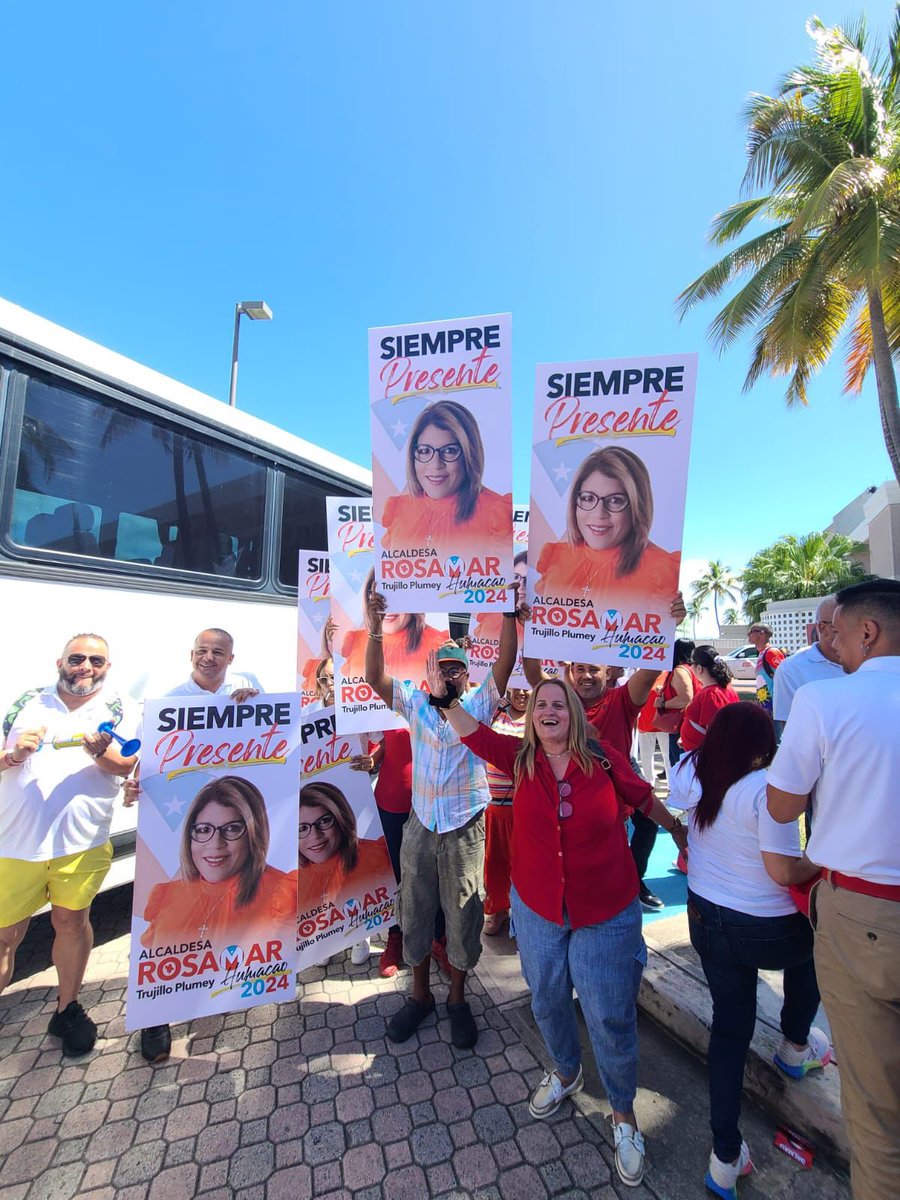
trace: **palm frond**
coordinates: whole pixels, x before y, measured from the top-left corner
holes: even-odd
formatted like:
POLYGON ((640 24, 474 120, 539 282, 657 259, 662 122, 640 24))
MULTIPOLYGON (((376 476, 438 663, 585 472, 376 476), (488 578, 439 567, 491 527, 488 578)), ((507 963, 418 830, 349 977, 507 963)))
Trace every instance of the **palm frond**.
POLYGON ((718 214, 713 219, 708 241, 716 245, 726 244, 744 231, 754 218, 765 212, 771 200, 770 196, 763 196, 739 202, 718 214))
POLYGON ((783 247, 787 225, 782 225, 768 231, 732 250, 695 280, 676 298, 676 310, 681 318, 696 304, 719 294, 734 279, 747 270, 761 268, 783 247))

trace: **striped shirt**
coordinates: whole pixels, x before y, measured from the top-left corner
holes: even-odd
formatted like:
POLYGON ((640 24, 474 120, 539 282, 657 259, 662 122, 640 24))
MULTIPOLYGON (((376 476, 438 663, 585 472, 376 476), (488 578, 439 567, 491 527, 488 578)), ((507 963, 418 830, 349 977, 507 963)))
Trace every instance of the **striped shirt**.
MULTIPOLYGON (((485 808, 490 799, 484 762, 469 751, 437 709, 429 705, 427 694, 412 684, 393 679, 393 710, 409 723, 413 756, 412 807, 422 825, 429 830, 444 834, 462 827, 485 808)), ((491 672, 479 687, 466 693, 461 699, 462 706, 479 722, 488 723, 496 710, 500 697, 491 672)))
MULTIPOLYGON (((512 778, 503 770, 489 762, 486 763, 487 777, 492 803, 503 805, 511 805, 513 800, 514 786, 512 778)), ((517 714, 520 719, 514 720, 511 715, 511 710, 501 709, 497 711, 491 726, 492 730, 502 734, 523 738, 525 729, 525 714, 517 714)))

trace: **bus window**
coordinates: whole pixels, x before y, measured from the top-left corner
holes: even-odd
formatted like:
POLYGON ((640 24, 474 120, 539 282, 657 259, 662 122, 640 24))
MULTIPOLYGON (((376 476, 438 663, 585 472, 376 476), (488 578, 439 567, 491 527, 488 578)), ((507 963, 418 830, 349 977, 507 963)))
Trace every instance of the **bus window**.
POLYGON ((267 473, 265 465, 250 456, 228 449, 109 399, 28 377, 12 514, 11 539, 21 546, 257 581, 262 578, 262 539, 267 473))
POLYGON ((325 496, 330 495, 353 495, 345 488, 285 472, 282 508, 282 522, 279 571, 279 580, 283 585, 296 588, 298 577, 298 550, 328 549, 325 496))

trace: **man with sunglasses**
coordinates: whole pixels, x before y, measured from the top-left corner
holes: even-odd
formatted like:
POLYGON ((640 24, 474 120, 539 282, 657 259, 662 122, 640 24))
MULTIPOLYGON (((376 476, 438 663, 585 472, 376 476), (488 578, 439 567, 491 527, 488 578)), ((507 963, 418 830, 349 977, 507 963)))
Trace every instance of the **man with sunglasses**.
POLYGON ((138 712, 106 685, 110 663, 108 643, 97 634, 87 633, 70 638, 57 661, 57 683, 24 693, 11 708, 3 724, 4 749, 0 756, 0 992, 12 978, 16 950, 25 934, 31 917, 49 901, 54 932, 53 958, 59 981, 58 1003, 47 1032, 61 1039, 64 1055, 86 1054, 95 1044, 98 1029, 77 1000, 93 942, 89 910, 113 859, 109 831, 121 780, 132 772, 136 757, 122 758, 109 733, 98 733, 99 725, 110 722, 126 740, 136 736, 138 712))
MULTIPOLYGON (((387 1038, 396 1043, 405 1042, 436 1009, 430 986, 430 968, 435 916, 439 907, 444 910, 451 977, 447 1006, 453 1045, 461 1050, 473 1047, 479 1034, 465 994, 466 976, 480 959, 483 922, 484 812, 490 799, 485 766, 462 743, 447 721, 442 707, 430 705, 428 695, 414 686, 386 675, 382 645, 385 599, 380 593, 371 593, 368 608, 369 640, 366 655, 366 680, 390 708, 408 722, 412 748, 412 809, 403 831, 400 858, 399 922, 403 933, 403 953, 413 972, 413 993, 388 1023, 387 1038)), ((452 693, 476 720, 489 724, 506 689, 517 653, 516 612, 505 613, 498 657, 484 683, 470 692, 466 652, 452 641, 437 650, 437 666, 452 693)))

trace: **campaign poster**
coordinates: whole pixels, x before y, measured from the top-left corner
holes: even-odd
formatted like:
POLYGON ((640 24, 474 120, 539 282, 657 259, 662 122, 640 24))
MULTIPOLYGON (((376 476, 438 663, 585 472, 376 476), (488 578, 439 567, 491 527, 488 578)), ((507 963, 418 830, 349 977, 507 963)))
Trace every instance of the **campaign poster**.
POLYGON ((509 605, 509 585, 512 568, 512 436, 511 317, 503 314, 369 330, 369 371, 373 462, 373 495, 376 572, 391 613, 423 609, 445 612, 505 611, 509 605))
POLYGON ((316 964, 370 935, 386 930, 393 922, 396 883, 368 774, 350 769, 350 758, 358 752, 354 738, 336 733, 334 708, 304 714, 301 726, 301 777, 299 801, 299 859, 296 928, 298 970, 316 964))
POLYGON ((536 375, 529 541, 529 573, 533 589, 531 620, 524 636, 527 655, 632 667, 664 668, 671 665, 676 622, 669 614, 678 586, 697 359, 693 354, 538 365, 536 375))
POLYGON ((242 704, 225 697, 175 697, 145 701, 126 1028, 132 1030, 291 999, 295 993, 298 842, 297 833, 297 783, 300 771, 300 697, 288 694, 260 694, 242 704))
POLYGON ((300 550, 298 569, 297 689, 300 694, 302 707, 323 702, 330 683, 324 676, 332 674, 329 662, 332 658, 332 628, 330 617, 329 565, 327 552, 321 551, 300 550))
MULTIPOLYGON (((405 728, 404 720, 389 710, 365 679, 365 655, 369 637, 366 608, 368 595, 376 588, 371 500, 329 496, 326 501, 328 531, 336 714, 340 733, 360 733, 405 728)), ((387 674, 402 681, 413 681, 417 687, 427 688, 425 672, 427 654, 447 642, 450 630, 445 614, 389 612, 384 620, 381 642, 387 674)))

